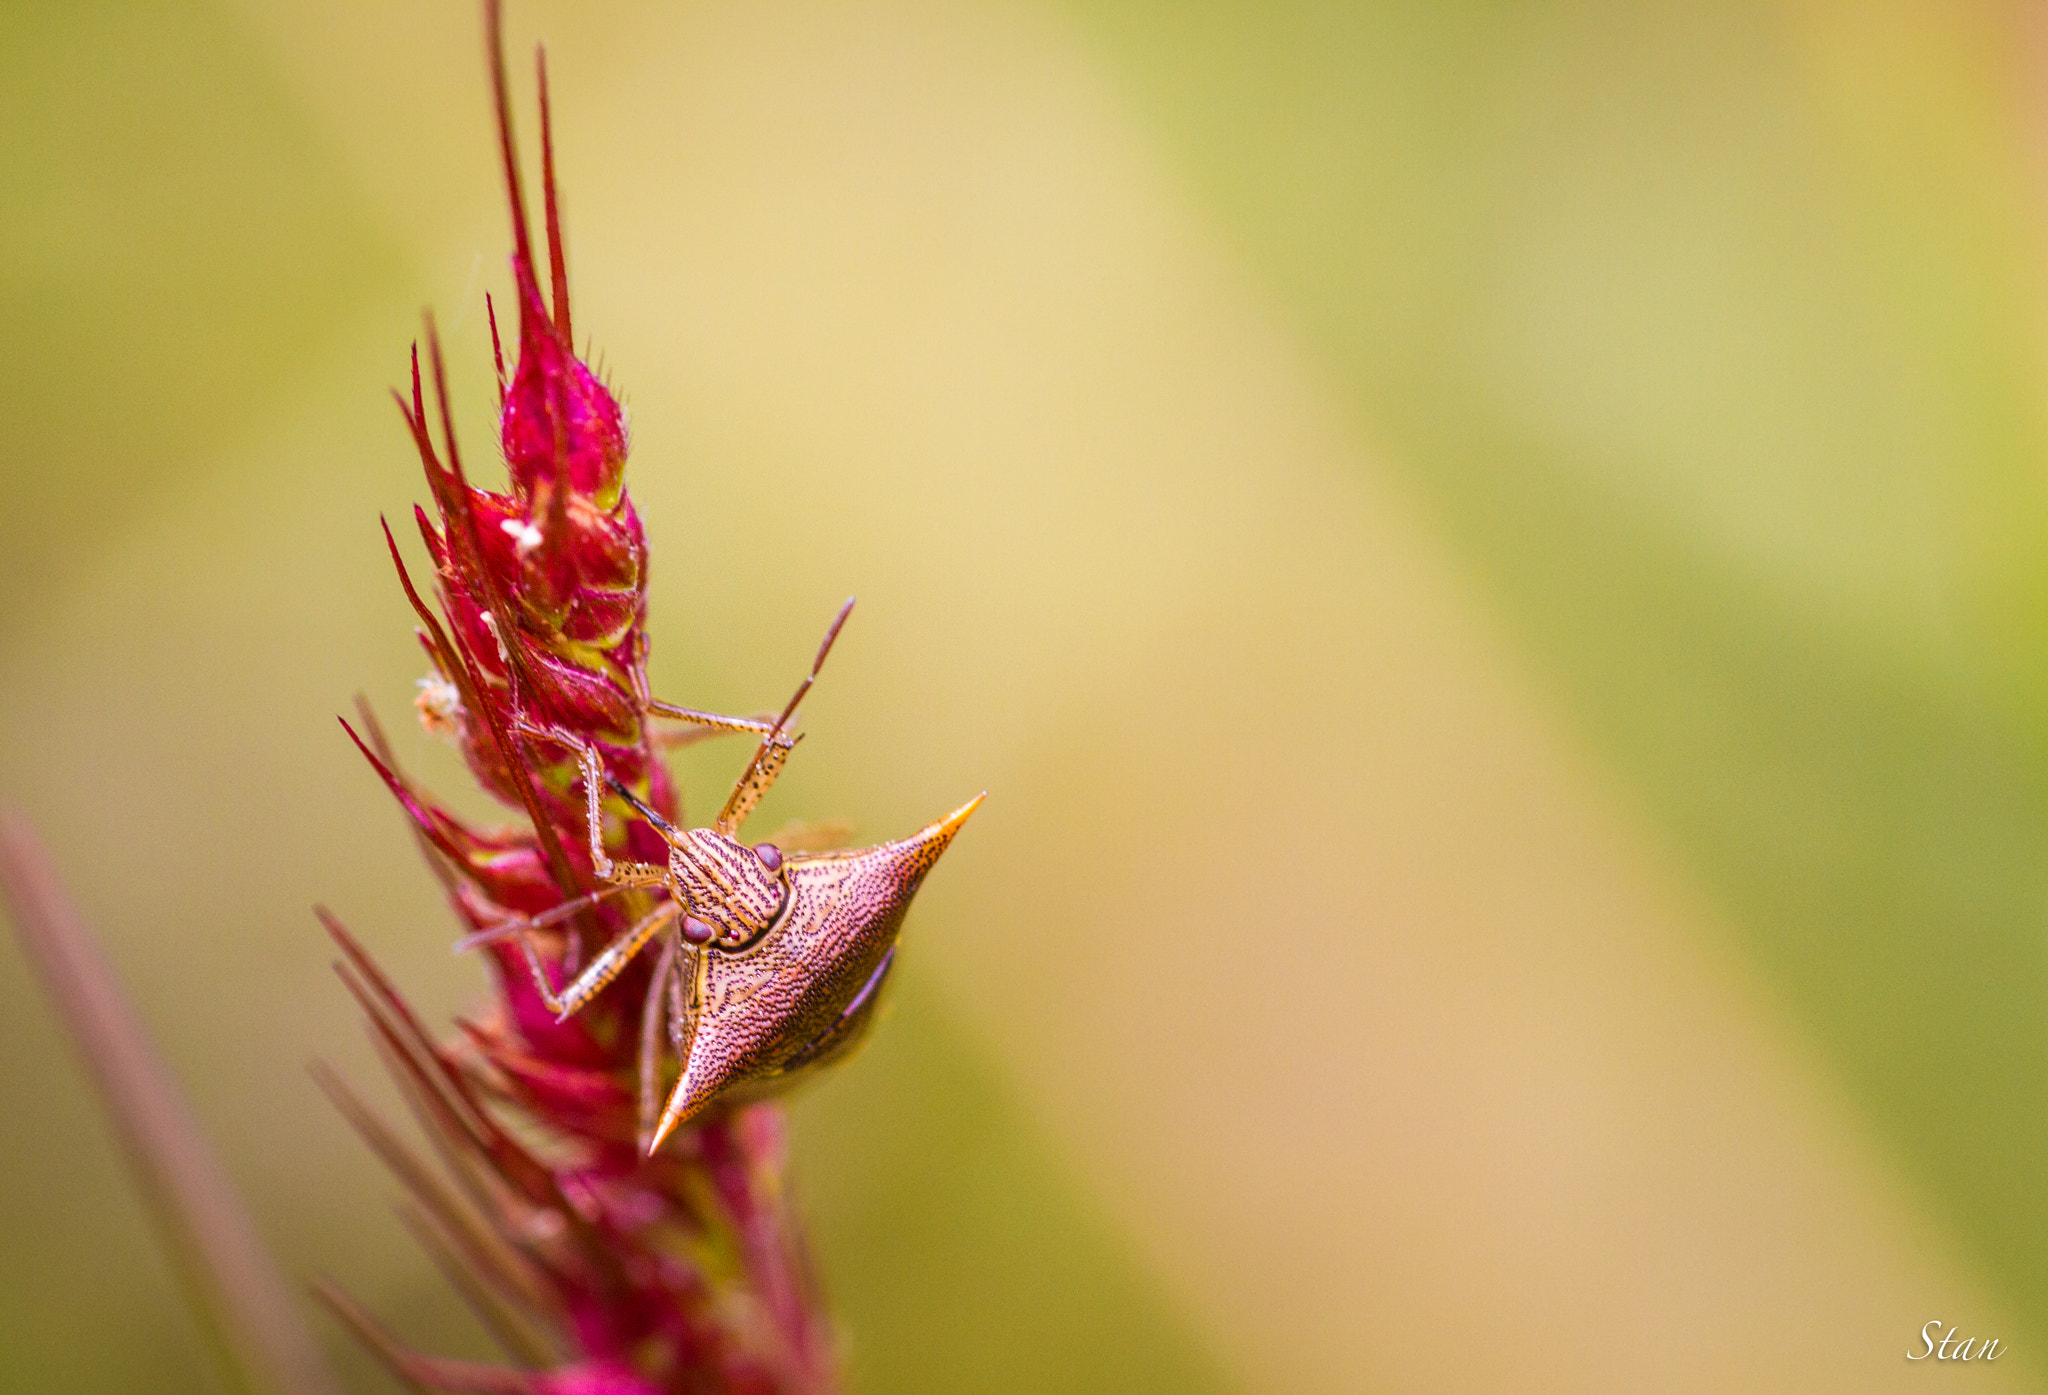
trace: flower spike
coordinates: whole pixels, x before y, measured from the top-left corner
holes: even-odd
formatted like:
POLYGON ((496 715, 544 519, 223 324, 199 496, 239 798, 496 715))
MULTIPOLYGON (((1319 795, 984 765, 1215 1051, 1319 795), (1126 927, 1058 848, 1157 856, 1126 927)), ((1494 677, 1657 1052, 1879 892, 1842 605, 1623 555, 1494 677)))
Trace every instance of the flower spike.
POLYGON ((475 483, 460 451, 442 343, 428 314, 395 397, 432 499, 413 516, 432 569, 416 586, 387 521, 383 536, 430 669, 417 704, 430 733, 452 740, 478 784, 515 814, 498 828, 456 817, 402 772, 373 717, 343 727, 403 812, 462 923, 456 948, 483 954, 495 977, 492 1004, 438 1045, 369 954, 333 917, 321 914, 343 957, 336 966, 400 1092, 439 1154, 444 1182, 331 1077, 322 1084, 412 1193, 407 1221, 503 1342, 516 1370, 417 1355, 336 1290, 325 1294, 338 1316, 416 1389, 539 1395, 829 1395, 838 1388, 834 1348, 787 1193, 781 1115, 763 1099, 853 1048, 872 1021, 910 899, 979 800, 902 841, 849 851, 818 827, 793 826, 751 847, 736 835, 800 739, 793 723, 852 607, 837 612, 811 667, 779 714, 733 717, 656 700, 647 677, 647 539, 624 478, 629 444, 619 398, 574 346, 546 52, 536 50, 545 270, 538 259, 516 145, 500 5, 485 0, 488 61, 511 238, 512 325, 501 326, 487 294, 504 487, 475 483), (691 828, 659 751, 682 742, 654 730, 656 717, 696 735, 747 734, 754 754, 712 826, 691 828))

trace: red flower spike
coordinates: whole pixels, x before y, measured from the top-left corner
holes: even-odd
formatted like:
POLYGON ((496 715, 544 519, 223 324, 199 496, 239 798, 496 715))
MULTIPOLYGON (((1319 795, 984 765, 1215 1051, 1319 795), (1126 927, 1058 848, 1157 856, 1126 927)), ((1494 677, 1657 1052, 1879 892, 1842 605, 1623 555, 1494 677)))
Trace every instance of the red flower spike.
MULTIPOLYGON (((332 917, 323 916, 344 958, 337 966, 390 1070, 452 1180, 443 1182, 335 1081, 328 1092, 411 1192, 410 1223, 524 1370, 417 1355, 338 1292, 325 1293, 339 1317, 415 1388, 534 1395, 755 1394, 836 1390, 833 1345, 785 1192, 777 1108, 715 1104, 682 1123, 658 1155, 646 1156, 653 1087, 668 1091, 682 1075, 666 1027, 680 988, 655 976, 655 955, 633 956, 605 990, 569 1016, 552 1011, 528 969, 529 947, 555 988, 665 899, 661 889, 630 889, 596 899, 579 750, 596 749, 605 772, 658 820, 679 821, 679 799, 647 729, 646 537, 624 483, 628 432, 618 400, 574 350, 545 58, 537 57, 546 270, 532 241, 513 136, 498 5, 486 3, 486 25, 513 244, 510 266, 517 317, 516 361, 508 366, 493 299, 487 297, 507 476, 503 491, 472 484, 459 450, 439 340, 429 319, 397 400, 433 504, 414 513, 434 584, 417 588, 387 524, 385 539, 432 672, 419 702, 428 729, 452 737, 481 786, 524 817, 510 828, 480 828, 456 817, 401 772, 373 719, 345 729, 408 818, 468 932, 484 943, 498 983, 495 1003, 448 1044, 436 1044, 368 954, 332 917)), ((606 856, 665 865, 670 847, 649 817, 604 789, 606 856)))
POLYGON ((618 504, 627 452, 623 417, 617 402, 592 371, 577 359, 542 306, 531 267, 516 257, 513 266, 520 311, 520 357, 506 397, 501 443, 516 492, 530 496, 544 483, 565 484, 606 511, 618 504))

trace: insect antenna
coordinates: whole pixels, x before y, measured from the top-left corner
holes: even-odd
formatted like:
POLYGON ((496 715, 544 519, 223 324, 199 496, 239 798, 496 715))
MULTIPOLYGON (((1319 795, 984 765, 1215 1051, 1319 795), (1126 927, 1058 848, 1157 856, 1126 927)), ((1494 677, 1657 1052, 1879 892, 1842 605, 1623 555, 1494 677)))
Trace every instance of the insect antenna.
POLYGON ((813 685, 856 601, 850 597, 837 613, 822 642, 810 670, 764 737, 713 827, 731 837, 773 783, 795 742, 784 736, 785 730, 800 703, 813 685))
POLYGON ((798 705, 813 685, 842 628, 858 598, 849 597, 836 615, 821 644, 810 670, 776 721, 769 734, 771 738, 782 731, 794 713, 798 705))
POLYGON ((644 802, 616 777, 606 773, 606 781, 615 792, 628 803, 646 820, 665 836, 672 840, 679 832, 671 823, 644 802))

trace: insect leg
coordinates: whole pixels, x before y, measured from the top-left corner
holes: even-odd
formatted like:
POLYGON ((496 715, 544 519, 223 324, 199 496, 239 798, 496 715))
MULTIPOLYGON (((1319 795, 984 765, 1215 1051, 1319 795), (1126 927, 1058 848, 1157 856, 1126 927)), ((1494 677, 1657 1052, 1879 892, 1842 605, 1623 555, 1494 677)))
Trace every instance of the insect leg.
POLYGON ((635 697, 643 713, 660 716, 693 724, 701 729, 691 732, 654 734, 655 743, 666 746, 679 746, 720 734, 745 731, 759 733, 768 731, 773 718, 765 714, 748 717, 734 717, 691 708, 655 699, 647 689, 644 670, 645 648, 640 653, 641 663, 632 666, 635 697))
POLYGON ((686 943, 681 946, 681 958, 669 982, 669 1026, 671 1043, 679 1063, 686 1062, 690 1042, 694 1039, 697 992, 702 980, 701 968, 702 952, 686 943), (684 982, 687 977, 690 986, 686 1005, 684 982))
POLYGON ((665 877, 664 869, 647 864, 634 862, 614 862, 604 851, 602 837, 601 791, 607 784, 600 758, 594 746, 578 743, 586 797, 589 843, 593 869, 602 880, 614 882, 628 881, 644 885, 658 885, 665 877))
POLYGON ((557 993, 549 985, 545 966, 534 948, 530 937, 522 936, 520 942, 536 985, 546 1006, 562 1021, 577 1011, 612 980, 650 939, 681 912, 680 903, 671 900, 663 903, 614 941, 584 969, 572 983, 557 993))
POLYGON ((522 718, 516 723, 520 735, 547 741, 573 751, 578 758, 585 787, 589 844, 593 869, 601 880, 639 885, 659 885, 664 878, 663 870, 648 864, 633 862, 614 862, 604 851, 602 839, 601 787, 608 781, 595 746, 562 729, 540 725, 522 718))
POLYGON ((679 743, 675 737, 668 738, 668 744, 685 744, 693 737, 742 732, 765 733, 774 725, 772 716, 762 715, 743 717, 722 715, 647 698, 644 703, 647 713, 685 722, 704 729, 702 732, 683 736, 679 743))
POLYGON ((649 739, 656 748, 663 751, 680 750, 737 731, 765 730, 773 717, 762 719, 760 728, 734 728, 730 729, 696 726, 661 728, 648 728, 649 739))
POLYGON ((834 618, 823 640, 809 672, 770 729, 766 732, 749 765, 741 776, 714 826, 721 833, 734 837, 747 817, 773 784, 797 740, 784 731, 797 707, 812 686, 855 602, 850 597, 834 618))
POLYGON ((546 928, 572 916, 596 902, 651 883, 622 881, 564 902, 538 916, 509 920, 473 933, 457 941, 452 951, 459 954, 525 931, 546 928))
POLYGON ((672 933, 666 940, 650 980, 643 1011, 639 1052, 639 1103, 637 1139, 644 1149, 651 1139, 657 1108, 656 1088, 659 1078, 661 1029, 673 994, 669 991, 681 942, 679 935, 672 933))

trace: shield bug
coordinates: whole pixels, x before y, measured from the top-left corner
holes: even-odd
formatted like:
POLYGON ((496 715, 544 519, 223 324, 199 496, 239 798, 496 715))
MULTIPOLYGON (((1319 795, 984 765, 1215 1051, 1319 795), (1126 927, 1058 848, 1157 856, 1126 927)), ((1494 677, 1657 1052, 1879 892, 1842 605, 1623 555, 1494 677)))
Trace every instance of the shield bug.
POLYGON ((798 1073, 834 1058, 856 1043, 871 1018, 907 908, 923 878, 985 795, 902 840, 859 850, 807 853, 738 841, 746 819, 774 782, 799 738, 789 728, 853 606, 850 599, 835 618, 806 677, 772 723, 649 702, 648 710, 713 729, 759 731, 762 739, 715 821, 706 828, 677 828, 606 773, 595 748, 563 733, 528 731, 573 747, 582 769, 592 866, 603 887, 534 918, 511 921, 466 938, 460 948, 517 935, 543 1001, 564 1019, 582 1008, 651 943, 664 942, 650 990, 642 1054, 643 1096, 651 1105, 660 1001, 665 994, 680 1073, 647 1143, 651 1153, 675 1127, 721 1096, 744 1098, 774 1092, 798 1073), (567 918, 593 901, 635 889, 665 892, 665 899, 603 949, 566 986, 553 985, 530 933, 567 918), (613 860, 602 847, 603 792, 608 787, 660 832, 670 850, 666 865, 613 860))

